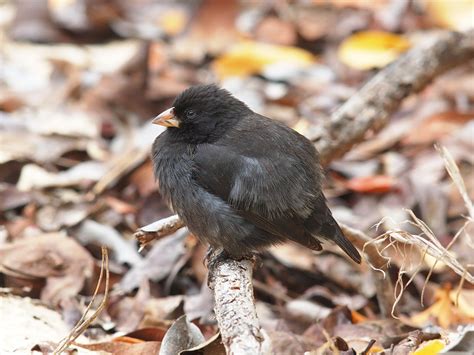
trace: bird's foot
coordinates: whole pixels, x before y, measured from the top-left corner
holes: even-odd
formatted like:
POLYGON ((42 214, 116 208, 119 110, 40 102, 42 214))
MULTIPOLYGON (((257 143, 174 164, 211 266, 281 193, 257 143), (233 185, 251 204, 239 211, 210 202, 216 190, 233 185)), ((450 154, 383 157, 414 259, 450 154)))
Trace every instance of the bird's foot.
POLYGON ((207 251, 203 261, 206 266, 210 270, 214 269, 217 264, 223 260, 231 258, 225 251, 221 248, 216 249, 210 246, 207 251))

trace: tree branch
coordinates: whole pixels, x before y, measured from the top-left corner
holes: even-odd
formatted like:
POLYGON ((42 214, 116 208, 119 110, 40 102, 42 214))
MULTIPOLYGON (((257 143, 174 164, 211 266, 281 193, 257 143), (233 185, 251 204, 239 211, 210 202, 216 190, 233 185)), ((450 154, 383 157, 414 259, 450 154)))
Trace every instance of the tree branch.
MULTIPOLYGON (((441 34, 435 42, 413 49, 374 76, 361 90, 352 97, 333 114, 324 133, 315 143, 320 153, 322 164, 327 165, 350 150, 352 146, 362 141, 368 131, 378 131, 386 125, 391 114, 397 110, 404 98, 425 88, 434 78, 447 70, 474 58, 474 30, 465 33, 447 32, 441 34)), ((229 354, 262 354, 266 352, 262 344, 262 332, 255 312, 252 283, 252 266, 249 260, 236 261, 229 259, 217 260, 210 272, 215 298, 215 311, 223 341, 229 354)), ((137 231, 136 236, 146 242, 173 232, 183 226, 177 215, 147 226, 137 231)), ((388 278, 383 279, 379 278, 377 284, 377 296, 382 312, 386 314, 393 304, 392 285, 388 278)), ((345 226, 344 233, 358 248, 363 248, 368 238, 360 232, 345 226)), ((365 251, 369 260, 375 267, 386 270, 386 265, 382 257, 367 247, 365 251)))
POLYGON ((210 279, 209 285, 214 292, 215 305, 214 307, 223 343, 226 349, 228 354, 264 354, 271 353, 270 349, 271 347, 270 341, 265 339, 265 332, 261 329, 259 321, 257 316, 253 294, 252 277, 253 262, 249 260, 236 261, 231 259, 215 259, 215 261, 210 263, 209 275, 210 279))
POLYGON ((314 142, 321 156, 322 165, 327 165, 335 159, 340 157, 350 150, 352 146, 362 141, 368 131, 376 132, 383 128, 388 123, 388 119, 399 107, 403 99, 422 90, 437 76, 454 67, 464 63, 474 58, 474 29, 465 33, 453 32, 446 32, 442 33, 429 43, 412 49, 393 63, 379 72, 372 78, 353 96, 331 115, 330 121, 322 135, 314 142))

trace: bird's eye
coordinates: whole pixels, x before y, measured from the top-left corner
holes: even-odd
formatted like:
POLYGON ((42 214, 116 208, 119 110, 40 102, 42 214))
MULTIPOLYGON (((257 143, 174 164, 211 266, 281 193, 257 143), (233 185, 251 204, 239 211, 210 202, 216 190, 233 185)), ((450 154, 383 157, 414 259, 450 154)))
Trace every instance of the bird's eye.
POLYGON ((186 113, 186 117, 189 118, 193 118, 197 115, 195 111, 193 110, 187 110, 186 113))

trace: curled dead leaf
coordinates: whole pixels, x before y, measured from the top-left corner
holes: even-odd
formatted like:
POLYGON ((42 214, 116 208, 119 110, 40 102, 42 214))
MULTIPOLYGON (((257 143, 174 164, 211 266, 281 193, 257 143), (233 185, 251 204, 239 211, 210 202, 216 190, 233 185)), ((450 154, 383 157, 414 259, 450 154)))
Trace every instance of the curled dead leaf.
POLYGON ((175 321, 175 322, 164 336, 160 350, 159 355, 175 355, 181 352, 195 347, 205 342, 205 340, 201 332, 197 326, 187 320, 186 316, 183 315, 175 321))

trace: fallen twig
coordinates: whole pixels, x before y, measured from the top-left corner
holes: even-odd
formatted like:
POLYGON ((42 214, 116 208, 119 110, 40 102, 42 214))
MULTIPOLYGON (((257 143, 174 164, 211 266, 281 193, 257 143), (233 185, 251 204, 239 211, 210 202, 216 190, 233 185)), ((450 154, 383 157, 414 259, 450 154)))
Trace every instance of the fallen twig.
POLYGON ((165 218, 147 225, 137 230, 134 234, 135 239, 137 239, 140 245, 140 252, 144 247, 144 246, 153 240, 166 236, 173 233, 184 226, 184 222, 176 215, 172 215, 172 216, 165 218))
POLYGON ((101 250, 102 252, 102 257, 101 268, 98 282, 91 300, 79 321, 77 323, 67 336, 61 340, 56 348, 53 352, 53 355, 59 355, 69 347, 87 328, 98 316, 105 307, 108 299, 109 281, 109 267, 108 252, 106 247, 102 246, 101 250), (88 318, 86 318, 97 296, 102 283, 102 280, 105 273, 105 288, 104 295, 101 302, 92 315, 88 318))

